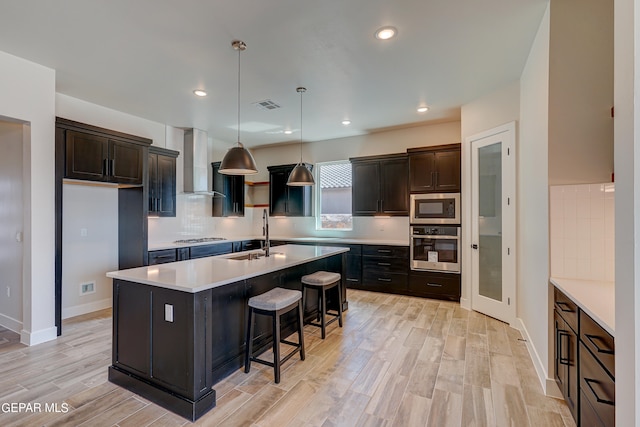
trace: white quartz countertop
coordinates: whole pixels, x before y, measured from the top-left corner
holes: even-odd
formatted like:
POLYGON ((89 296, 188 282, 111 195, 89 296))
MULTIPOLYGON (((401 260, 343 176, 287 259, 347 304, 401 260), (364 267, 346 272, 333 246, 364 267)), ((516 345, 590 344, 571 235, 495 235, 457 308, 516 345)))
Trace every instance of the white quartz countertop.
MULTIPOLYGON (((409 246, 409 236, 407 232, 407 237, 402 239, 357 238, 323 237, 297 237, 275 236, 269 238, 272 240, 281 240, 297 242, 312 242, 344 244, 390 245, 391 246, 409 246)), ((203 245, 220 244, 239 241, 250 240, 264 240, 264 236, 246 236, 244 237, 236 237, 220 240, 206 242, 186 243, 163 242, 151 243, 147 246, 149 251, 157 250, 170 249, 203 245)))
POLYGON ((615 282, 557 278, 551 277, 550 282, 563 292, 595 321, 599 324, 608 332, 615 337, 615 282))
POLYGON ((248 253, 264 253, 260 250, 241 252, 216 256, 116 271, 106 273, 107 277, 118 279, 186 292, 194 293, 295 266, 341 253, 348 252, 348 248, 324 246, 292 245, 284 245, 271 248, 271 256, 250 260, 235 260, 230 258, 244 255, 248 253))

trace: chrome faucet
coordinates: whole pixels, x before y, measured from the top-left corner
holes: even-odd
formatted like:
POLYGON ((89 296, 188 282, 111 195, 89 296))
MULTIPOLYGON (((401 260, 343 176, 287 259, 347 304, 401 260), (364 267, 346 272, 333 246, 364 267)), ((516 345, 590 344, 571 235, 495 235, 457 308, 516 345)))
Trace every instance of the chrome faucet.
POLYGON ((269 235, 269 230, 268 217, 267 208, 263 209, 263 236, 265 236, 265 246, 262 248, 265 252, 265 257, 269 257, 270 242, 269 235))

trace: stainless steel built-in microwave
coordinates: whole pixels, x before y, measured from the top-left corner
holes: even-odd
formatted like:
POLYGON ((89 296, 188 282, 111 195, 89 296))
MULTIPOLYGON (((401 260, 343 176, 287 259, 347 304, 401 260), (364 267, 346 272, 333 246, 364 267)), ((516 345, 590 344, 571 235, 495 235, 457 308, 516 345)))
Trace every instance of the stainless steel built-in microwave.
POLYGON ((436 194, 412 194, 410 198, 411 203, 410 210, 410 224, 460 224, 460 193, 438 193, 436 194))

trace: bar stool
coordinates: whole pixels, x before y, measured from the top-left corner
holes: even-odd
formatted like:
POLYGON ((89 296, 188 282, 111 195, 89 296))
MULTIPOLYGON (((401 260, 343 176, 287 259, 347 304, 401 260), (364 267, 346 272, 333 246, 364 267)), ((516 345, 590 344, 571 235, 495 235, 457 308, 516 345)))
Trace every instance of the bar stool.
POLYGON ((320 327, 322 339, 326 337, 326 326, 337 320, 342 328, 342 291, 341 276, 339 273, 323 271, 316 271, 318 272, 303 276, 301 280, 303 288, 303 307, 305 306, 307 289, 310 288, 318 291, 318 316, 317 320, 320 320, 321 324, 310 322, 307 324, 320 327), (328 313, 326 306, 326 291, 337 286, 338 293, 338 313, 328 313), (326 321, 326 315, 333 316, 332 320, 326 321))
POLYGON ((245 373, 249 373, 251 360, 274 368, 275 383, 280 383, 280 376, 281 364, 285 362, 299 351, 301 360, 305 360, 305 354, 303 334, 303 309, 300 291, 287 289, 276 287, 268 292, 249 298, 248 303, 249 308, 246 340, 245 361, 245 373), (253 356, 253 338, 255 314, 267 315, 272 317, 273 333, 273 362, 265 361, 253 356), (280 316, 298 307, 298 332, 299 344, 279 338, 281 334, 280 325, 280 316), (279 343, 284 343, 295 347, 291 352, 280 360, 280 352, 279 343))

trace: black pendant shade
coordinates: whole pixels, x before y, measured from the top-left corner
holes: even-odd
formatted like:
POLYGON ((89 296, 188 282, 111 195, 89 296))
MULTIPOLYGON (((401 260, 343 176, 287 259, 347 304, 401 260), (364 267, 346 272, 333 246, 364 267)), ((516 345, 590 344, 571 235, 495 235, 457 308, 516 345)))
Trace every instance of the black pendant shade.
POLYGON ((304 163, 298 163, 291 172, 287 181, 287 185, 292 186, 307 186, 314 185, 314 180, 312 172, 308 169, 304 163))
POLYGON ((223 159, 220 166, 219 173, 230 175, 245 175, 254 174, 258 172, 254 158, 248 150, 244 148, 242 144, 238 142, 238 146, 232 148, 228 150, 223 159))

